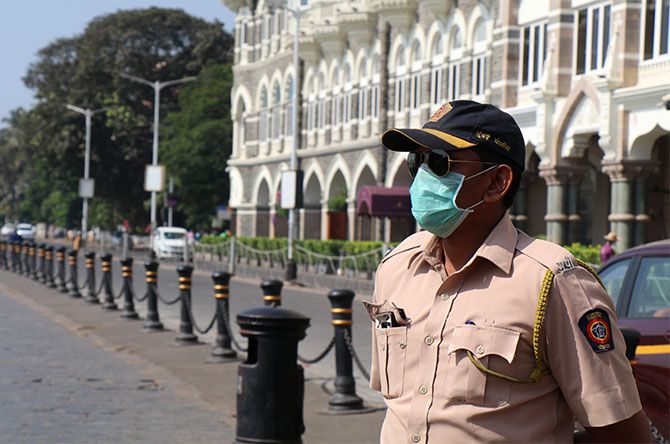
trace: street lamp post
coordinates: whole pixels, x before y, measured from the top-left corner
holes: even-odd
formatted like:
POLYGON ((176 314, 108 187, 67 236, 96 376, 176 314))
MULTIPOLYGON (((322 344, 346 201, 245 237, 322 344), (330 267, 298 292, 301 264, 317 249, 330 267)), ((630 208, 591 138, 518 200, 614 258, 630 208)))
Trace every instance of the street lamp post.
MULTIPOLYGON (((92 121, 92 116, 98 113, 105 111, 107 107, 93 110, 81 108, 67 103, 66 108, 70 110, 85 115, 85 121, 86 132, 85 139, 85 151, 84 174, 84 179, 88 181, 90 172, 90 145, 92 121)), ((85 241, 88 229, 88 201, 89 197, 85 196, 83 197, 82 212, 82 219, 81 223, 82 231, 82 241, 85 245, 85 241)))
MULTIPOLYGON (((152 163, 153 167, 158 165, 158 152, 159 130, 160 100, 160 91, 165 87, 196 80, 196 77, 192 76, 176 80, 164 81, 166 82, 156 81, 152 82, 148 80, 123 73, 120 73, 121 77, 152 87, 154 90, 154 113, 153 136, 152 163)), ((153 232, 157 226, 156 217, 156 191, 151 191, 151 225, 152 231, 150 239, 153 239, 153 232)))
MULTIPOLYGON (((291 171, 297 172, 298 168, 298 158, 297 154, 298 148, 298 126, 297 121, 298 99, 299 50, 300 20, 301 10, 298 0, 293 8, 288 7, 287 0, 270 0, 266 3, 271 7, 281 8, 293 15, 295 24, 293 44, 293 59, 294 73, 292 81, 292 148, 290 154, 289 167, 291 171)), ((286 280, 293 281, 297 278, 297 267, 295 262, 293 253, 294 241, 296 237, 296 207, 294 206, 288 210, 288 242, 286 280)), ((296 187, 295 193, 303 192, 296 187)))

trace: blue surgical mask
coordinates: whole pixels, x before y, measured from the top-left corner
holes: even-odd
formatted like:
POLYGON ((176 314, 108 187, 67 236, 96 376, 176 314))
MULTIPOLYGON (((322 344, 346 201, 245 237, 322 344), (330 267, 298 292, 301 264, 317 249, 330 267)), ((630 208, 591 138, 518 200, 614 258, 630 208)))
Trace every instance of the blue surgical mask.
POLYGON ((484 173, 497 166, 493 166, 467 178, 461 174, 451 171, 443 177, 436 176, 426 165, 422 163, 410 188, 410 193, 413 216, 422 227, 431 233, 441 238, 450 236, 473 210, 477 206, 481 204, 483 200, 465 209, 460 208, 456 203, 457 195, 465 181, 484 173))

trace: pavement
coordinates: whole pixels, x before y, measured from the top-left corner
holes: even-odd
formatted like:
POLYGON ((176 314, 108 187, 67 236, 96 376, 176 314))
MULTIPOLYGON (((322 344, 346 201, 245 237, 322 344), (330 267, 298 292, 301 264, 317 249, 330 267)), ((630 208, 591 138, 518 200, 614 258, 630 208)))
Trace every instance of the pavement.
MULTIPOLYGON (((205 364, 211 350, 212 334, 201 336, 202 346, 175 347, 174 340, 178 323, 178 305, 159 307, 167 330, 160 333, 143 333, 141 321, 121 320, 118 312, 109 312, 10 272, 0 270, 0 329, 3 338, 0 353, 0 387, 2 391, 0 433, 3 442, 91 442, 233 442, 235 433, 237 363, 205 364)), ((380 395, 365 388, 366 382, 357 377, 357 391, 375 411, 357 415, 326 415, 334 374, 333 355, 318 364, 307 367, 304 405, 305 443, 377 443, 384 412, 380 395)), ((285 306, 313 317, 311 326, 300 352, 308 357, 316 355, 333 335, 325 292, 308 289, 286 288, 284 292, 285 306)), ((260 304, 259 281, 235 278, 231 283, 231 314, 260 304)), ((199 274, 194 276, 194 313, 199 323, 206 324, 213 313, 204 300, 211 299, 211 278, 199 274)), ((360 309, 354 308, 354 321, 362 327, 354 330, 354 343, 361 346, 359 353, 369 366, 369 325, 360 309)), ((176 282, 162 281, 159 274, 159 291, 165 291, 168 299, 174 298, 176 282)), ((137 283, 136 294, 144 294, 137 283)), ((115 290, 121 288, 115 276, 115 290)), ((136 281, 143 274, 136 270, 136 281)))

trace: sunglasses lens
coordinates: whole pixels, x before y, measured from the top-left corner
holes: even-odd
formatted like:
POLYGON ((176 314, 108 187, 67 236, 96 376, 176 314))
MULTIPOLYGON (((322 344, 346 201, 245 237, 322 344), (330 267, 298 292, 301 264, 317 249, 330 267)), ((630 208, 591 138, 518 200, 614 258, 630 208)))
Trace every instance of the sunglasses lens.
POLYGON ((407 159, 407 167, 410 174, 412 178, 415 177, 421 164, 423 163, 424 157, 422 153, 416 152, 409 152, 407 159))
POLYGON ((445 176, 449 171, 450 167, 449 160, 449 156, 442 156, 432 152, 428 154, 426 163, 433 173, 441 177, 445 176))

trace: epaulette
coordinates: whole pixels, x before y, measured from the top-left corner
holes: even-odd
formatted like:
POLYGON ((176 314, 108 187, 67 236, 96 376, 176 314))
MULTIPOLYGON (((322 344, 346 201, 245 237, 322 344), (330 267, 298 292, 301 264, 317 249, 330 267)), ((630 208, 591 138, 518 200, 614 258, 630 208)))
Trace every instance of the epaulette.
POLYGON ((551 271, 555 274, 559 274, 579 266, 579 262, 569 251, 557 244, 547 241, 533 238, 525 233, 518 231, 517 251, 529 257, 551 271))
POLYGON ((422 231, 413 234, 405 239, 398 245, 392 250, 387 253, 384 257, 381 262, 382 264, 394 257, 402 253, 418 249, 423 245, 426 245, 427 243, 433 236, 432 234, 426 231, 422 231))

